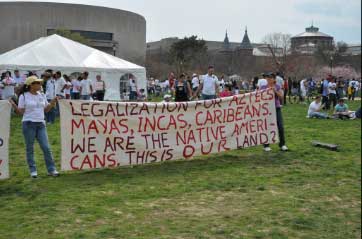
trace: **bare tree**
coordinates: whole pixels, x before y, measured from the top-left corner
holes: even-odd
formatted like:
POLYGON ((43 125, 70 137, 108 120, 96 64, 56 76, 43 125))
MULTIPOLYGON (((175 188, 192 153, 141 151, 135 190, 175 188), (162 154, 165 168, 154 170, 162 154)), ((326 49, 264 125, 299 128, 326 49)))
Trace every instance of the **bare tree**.
POLYGON ((291 35, 289 34, 277 33, 271 33, 266 35, 263 39, 263 43, 267 45, 274 60, 274 63, 277 70, 283 72, 285 71, 285 65, 287 60, 287 56, 289 52, 291 44, 291 35))

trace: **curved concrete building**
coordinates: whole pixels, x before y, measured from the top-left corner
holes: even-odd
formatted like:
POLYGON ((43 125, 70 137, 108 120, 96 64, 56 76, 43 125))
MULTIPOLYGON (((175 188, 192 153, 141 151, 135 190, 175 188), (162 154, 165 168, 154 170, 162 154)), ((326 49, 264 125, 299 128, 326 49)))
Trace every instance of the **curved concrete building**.
MULTIPOLYGON (((0 2, 0 54, 1 54, 41 37, 53 34, 55 29, 66 29, 80 34, 89 40, 90 46, 124 59, 144 66, 146 50, 146 22, 143 16, 127 11, 116 9, 86 5, 42 2, 0 2)), ((51 51, 49 55, 51 58, 51 51)))

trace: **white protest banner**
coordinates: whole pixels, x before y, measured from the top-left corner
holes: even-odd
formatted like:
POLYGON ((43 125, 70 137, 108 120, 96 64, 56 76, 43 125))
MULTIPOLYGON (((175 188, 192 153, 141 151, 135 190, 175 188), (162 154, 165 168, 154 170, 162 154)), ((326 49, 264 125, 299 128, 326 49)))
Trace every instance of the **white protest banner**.
POLYGON ((270 89, 232 97, 205 101, 174 103, 128 103, 72 101, 60 100, 62 156, 61 161, 61 170, 78 170, 135 165, 179 159, 188 159, 196 156, 216 153, 239 148, 244 148, 264 144, 272 144, 277 142, 278 138, 276 119, 274 91, 270 89))
POLYGON ((9 158, 8 160, 9 155, 8 150, 9 142, 10 128, 10 124, 11 106, 9 102, 5 100, 0 100, 0 111, 1 115, 0 120, 0 180, 3 179, 9 178, 9 158))

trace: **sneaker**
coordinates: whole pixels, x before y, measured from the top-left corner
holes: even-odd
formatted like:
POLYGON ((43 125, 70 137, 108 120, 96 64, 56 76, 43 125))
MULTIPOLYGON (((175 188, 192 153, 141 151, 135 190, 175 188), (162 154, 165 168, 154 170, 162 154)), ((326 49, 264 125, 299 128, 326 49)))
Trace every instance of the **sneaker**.
POLYGON ((37 172, 35 171, 33 172, 31 172, 30 176, 33 178, 37 178, 38 176, 37 172))
POLYGON ((269 152, 273 150, 269 147, 265 147, 264 150, 265 152, 269 152))
POLYGON ((286 147, 285 145, 281 147, 281 150, 284 151, 288 151, 289 150, 287 146, 286 147))
POLYGON ((57 177, 60 175, 58 171, 56 170, 53 171, 49 173, 48 172, 48 176, 57 177))

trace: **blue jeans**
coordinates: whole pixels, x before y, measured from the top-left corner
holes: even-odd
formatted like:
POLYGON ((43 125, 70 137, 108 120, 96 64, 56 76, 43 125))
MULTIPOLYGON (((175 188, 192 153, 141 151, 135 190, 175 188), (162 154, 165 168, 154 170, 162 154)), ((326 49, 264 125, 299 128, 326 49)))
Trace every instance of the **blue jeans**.
POLYGON ((309 114, 309 118, 314 118, 314 117, 318 119, 325 119, 327 118, 327 114, 319 112, 313 112, 309 114))
MULTIPOLYGON (((282 114, 281 108, 276 108, 277 127, 278 128, 279 140, 279 146, 280 148, 285 145, 286 142, 285 141, 284 126, 282 114)), ((264 147, 269 147, 269 144, 265 144, 264 147)))
POLYGON ((73 92, 71 95, 71 99, 76 100, 80 99, 80 93, 78 92, 73 92))
POLYGON ((135 91, 130 91, 129 100, 137 100, 137 92, 135 91))
MULTIPOLYGON (((58 108, 54 107, 56 108, 52 108, 49 112, 45 113, 46 121, 48 123, 53 123, 55 122, 56 114, 57 113, 56 110, 58 108)), ((48 99, 47 101, 49 102, 52 101, 48 99)))
POLYGON ((208 95, 202 94, 202 99, 205 100, 209 100, 216 99, 216 95, 208 95))
POLYGON ((90 95, 81 95, 81 100, 90 100, 90 95))
POLYGON ((44 159, 46 164, 47 170, 50 173, 56 169, 55 166, 51 150, 48 142, 48 138, 46 129, 45 124, 41 122, 36 122, 26 121, 22 123, 23 133, 25 141, 26 147, 26 157, 28 165, 30 172, 37 172, 36 165, 34 159, 34 142, 36 138, 42 150, 44 155, 44 159))

